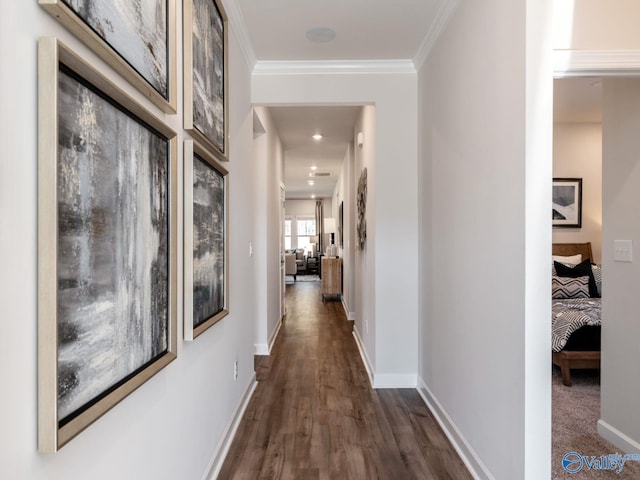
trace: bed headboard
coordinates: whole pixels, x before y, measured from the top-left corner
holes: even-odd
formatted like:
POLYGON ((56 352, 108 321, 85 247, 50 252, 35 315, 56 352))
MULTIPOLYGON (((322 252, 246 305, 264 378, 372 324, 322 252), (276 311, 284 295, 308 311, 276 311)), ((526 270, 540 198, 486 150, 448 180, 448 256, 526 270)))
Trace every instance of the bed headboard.
POLYGON ((593 257, 592 250, 590 241, 585 243, 554 243, 552 246, 552 254, 554 255, 569 256, 578 254, 582 254, 582 260, 584 261, 588 258, 593 264, 593 257))

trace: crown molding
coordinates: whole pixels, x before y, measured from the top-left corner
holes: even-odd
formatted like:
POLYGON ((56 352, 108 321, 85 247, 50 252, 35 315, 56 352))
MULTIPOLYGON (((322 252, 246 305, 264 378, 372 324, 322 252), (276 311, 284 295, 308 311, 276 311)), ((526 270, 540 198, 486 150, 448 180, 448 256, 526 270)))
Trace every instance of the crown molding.
POLYGON ((238 4, 237 0, 223 0, 224 7, 226 12, 231 29, 238 41, 243 55, 251 71, 253 69, 257 61, 256 55, 252 46, 242 11, 238 4))
POLYGON ((413 60, 416 70, 420 70, 428 57, 437 40, 445 29, 449 23, 461 1, 462 0, 441 0, 435 18, 430 27, 413 60))
POLYGON ((555 78, 582 76, 640 76, 640 51, 632 50, 618 51, 614 50, 606 51, 576 50, 556 50, 553 52, 554 74, 555 78))
POLYGON ((281 75, 286 74, 295 75, 318 74, 416 74, 414 63, 410 60, 330 60, 328 61, 258 61, 255 65, 253 72, 254 75, 281 75))

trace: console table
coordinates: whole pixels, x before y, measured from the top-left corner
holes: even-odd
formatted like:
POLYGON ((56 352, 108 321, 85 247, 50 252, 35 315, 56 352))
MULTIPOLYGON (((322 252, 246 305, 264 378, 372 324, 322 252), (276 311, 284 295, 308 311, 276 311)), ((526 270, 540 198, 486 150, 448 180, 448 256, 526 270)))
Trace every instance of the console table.
POLYGON ((341 277, 342 277, 342 258, 321 256, 321 269, 322 273, 321 284, 321 289, 322 299, 324 303, 326 295, 335 295, 340 296, 342 293, 341 277))

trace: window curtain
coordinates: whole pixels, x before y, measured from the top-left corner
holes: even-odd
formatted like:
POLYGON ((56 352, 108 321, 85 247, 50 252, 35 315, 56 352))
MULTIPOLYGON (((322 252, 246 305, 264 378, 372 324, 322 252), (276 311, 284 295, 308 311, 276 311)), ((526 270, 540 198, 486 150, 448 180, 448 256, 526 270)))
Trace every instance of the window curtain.
POLYGON ((324 251, 324 224, 323 201, 321 200, 316 201, 315 213, 316 229, 316 233, 318 236, 318 250, 321 255, 324 251))

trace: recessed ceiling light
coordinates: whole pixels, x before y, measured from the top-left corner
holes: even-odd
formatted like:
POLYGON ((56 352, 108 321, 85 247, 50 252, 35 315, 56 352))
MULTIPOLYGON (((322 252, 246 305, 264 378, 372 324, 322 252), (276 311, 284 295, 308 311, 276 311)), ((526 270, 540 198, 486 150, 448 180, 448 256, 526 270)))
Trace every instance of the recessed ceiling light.
POLYGON ((311 29, 306 32, 306 38, 312 42, 321 43, 326 43, 331 41, 335 39, 337 33, 333 29, 325 27, 317 27, 311 29))
POLYGON ((316 183, 314 181, 310 180, 306 182, 308 183, 308 185, 312 186, 316 183))
POLYGON ((311 196, 312 199, 315 199, 316 197, 315 193, 314 195, 313 193, 311 196))
POLYGON ((312 136, 312 138, 315 140, 321 140, 323 138, 323 134, 319 133, 317 133, 312 136))
POLYGON ((312 165, 310 168, 310 169, 315 171, 316 169, 317 171, 317 167, 316 165, 312 165))

